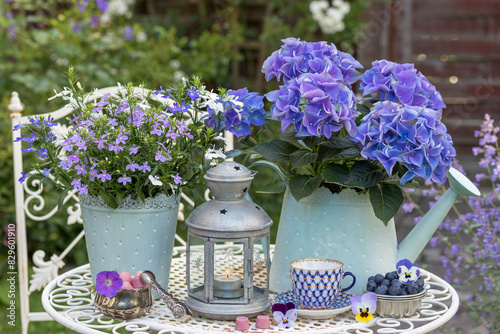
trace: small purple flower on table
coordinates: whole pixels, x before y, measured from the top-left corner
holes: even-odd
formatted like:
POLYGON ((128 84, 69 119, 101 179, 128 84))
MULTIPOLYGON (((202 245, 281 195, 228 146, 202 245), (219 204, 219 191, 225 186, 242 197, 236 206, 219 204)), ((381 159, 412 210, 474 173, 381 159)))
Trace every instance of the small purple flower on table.
POLYGON ((95 288, 98 293, 106 297, 114 297, 121 288, 123 284, 123 281, 118 273, 114 271, 102 271, 97 274, 95 288))
POLYGON ((399 280, 404 284, 408 284, 417 281, 417 280, 420 276, 420 268, 407 259, 402 259, 404 260, 401 260, 396 264, 397 270, 399 276, 399 280))
POLYGON ((297 311, 294 304, 290 302, 285 304, 277 303, 272 306, 272 310, 274 319, 277 323, 279 328, 289 328, 294 326, 297 318, 297 311))
POLYGON ((377 302, 377 295, 372 292, 368 292, 360 296, 353 296, 349 299, 351 299, 351 307, 352 311, 355 316, 356 320, 363 322, 367 322, 373 319, 373 315, 376 310, 377 302))

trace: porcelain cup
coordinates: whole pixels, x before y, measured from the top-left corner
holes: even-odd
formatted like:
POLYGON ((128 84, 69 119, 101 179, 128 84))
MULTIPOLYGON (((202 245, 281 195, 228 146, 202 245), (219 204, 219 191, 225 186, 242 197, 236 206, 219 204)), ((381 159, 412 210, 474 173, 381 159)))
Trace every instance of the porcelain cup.
POLYGON ((331 259, 311 258, 309 259, 301 259, 290 262, 290 273, 294 294, 300 303, 302 308, 309 309, 327 309, 331 307, 339 294, 352 288, 355 284, 356 280, 354 275, 350 272, 343 272, 344 263, 331 259), (342 280, 345 275, 352 276, 353 280, 352 284, 346 288, 341 288, 342 280))

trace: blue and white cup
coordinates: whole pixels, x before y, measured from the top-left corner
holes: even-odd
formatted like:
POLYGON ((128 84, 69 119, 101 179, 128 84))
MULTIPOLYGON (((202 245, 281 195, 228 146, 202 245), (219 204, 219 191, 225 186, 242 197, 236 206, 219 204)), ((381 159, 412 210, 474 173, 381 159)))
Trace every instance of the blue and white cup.
POLYGON ((312 258, 310 259, 301 259, 290 262, 290 273, 294 294, 300 303, 302 308, 309 309, 327 309, 331 307, 339 294, 352 288, 356 281, 355 276, 350 272, 344 272, 343 268, 344 264, 340 261, 329 259, 312 258), (346 288, 342 288, 342 279, 347 275, 352 276, 353 280, 352 284, 346 288))

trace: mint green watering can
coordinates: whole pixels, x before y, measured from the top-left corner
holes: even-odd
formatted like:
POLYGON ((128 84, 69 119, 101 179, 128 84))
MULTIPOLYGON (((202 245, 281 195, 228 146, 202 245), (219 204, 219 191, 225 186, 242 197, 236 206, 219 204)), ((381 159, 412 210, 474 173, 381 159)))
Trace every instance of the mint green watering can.
MULTIPOLYGON (((479 196, 480 192, 475 185, 456 169, 450 168, 448 176, 450 187, 399 245, 397 241, 394 219, 386 226, 375 216, 368 194, 359 194, 351 189, 344 190, 339 194, 333 194, 326 188, 320 187, 310 196, 297 201, 293 198, 288 190, 285 193, 274 252, 270 272, 270 291, 280 292, 292 289, 289 273, 289 262, 305 258, 328 258, 338 260, 344 263, 344 270, 351 272, 356 276, 356 285, 348 292, 360 296, 369 276, 395 270, 397 262, 401 259, 408 259, 414 263, 459 196, 479 196)), ((345 277, 343 286, 351 285, 351 278, 345 277)))

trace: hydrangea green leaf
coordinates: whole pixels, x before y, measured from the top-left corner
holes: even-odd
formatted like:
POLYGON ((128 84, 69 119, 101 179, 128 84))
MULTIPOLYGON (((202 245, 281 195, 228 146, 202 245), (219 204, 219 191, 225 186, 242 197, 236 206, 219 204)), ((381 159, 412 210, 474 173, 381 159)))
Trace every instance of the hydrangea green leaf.
POLYGON ((296 151, 291 154, 291 158, 292 168, 296 168, 307 165, 313 162, 317 159, 318 155, 317 153, 309 152, 311 151, 305 149, 301 149, 296 151))
POLYGON ((392 184, 381 183, 369 188, 369 192, 370 200, 372 204, 376 217, 378 218, 387 226, 388 223, 395 215, 397 213, 403 202, 404 198, 402 191, 400 187, 392 184))
POLYGON ((265 158, 270 160, 286 162, 289 161, 291 154, 299 149, 292 144, 282 140, 272 140, 272 141, 261 144, 253 148, 254 151, 258 153, 265 158))
POLYGON ((321 183, 321 177, 317 176, 302 175, 298 174, 290 178, 289 187, 292 195, 295 199, 297 201, 310 195, 318 188, 321 183))
POLYGON ((331 163, 323 170, 322 176, 327 182, 341 185, 347 187, 369 188, 377 184, 383 178, 383 173, 378 166, 367 161, 356 161, 350 170, 346 165, 331 163))

